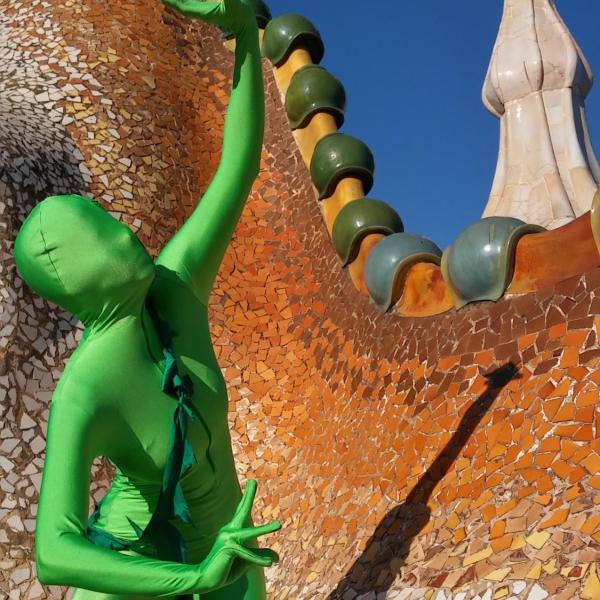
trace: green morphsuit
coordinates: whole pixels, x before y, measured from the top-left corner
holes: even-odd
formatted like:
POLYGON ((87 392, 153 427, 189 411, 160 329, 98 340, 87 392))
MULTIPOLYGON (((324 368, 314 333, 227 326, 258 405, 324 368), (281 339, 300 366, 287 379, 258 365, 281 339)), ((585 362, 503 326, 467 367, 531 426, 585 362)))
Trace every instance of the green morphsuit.
POLYGON ((257 547, 256 537, 279 530, 278 521, 254 528, 250 515, 257 485, 249 481, 243 496, 237 479, 227 420, 227 389, 211 344, 207 310, 208 296, 258 170, 264 126, 264 94, 257 28, 253 13, 241 0, 202 2, 195 0, 164 0, 184 14, 236 32, 234 83, 227 112, 221 163, 200 204, 154 261, 134 234, 93 201, 77 196, 48 197, 30 212, 15 241, 15 259, 22 278, 36 293, 75 314, 86 325, 82 342, 70 358, 53 396, 49 419, 46 455, 36 526, 36 560, 38 576, 43 583, 74 586, 76 600, 165 597, 199 594, 202 599, 259 600, 266 598, 262 569, 279 560, 275 552, 257 547), (90 470, 94 458, 106 456, 115 467, 115 480, 88 525, 90 470))

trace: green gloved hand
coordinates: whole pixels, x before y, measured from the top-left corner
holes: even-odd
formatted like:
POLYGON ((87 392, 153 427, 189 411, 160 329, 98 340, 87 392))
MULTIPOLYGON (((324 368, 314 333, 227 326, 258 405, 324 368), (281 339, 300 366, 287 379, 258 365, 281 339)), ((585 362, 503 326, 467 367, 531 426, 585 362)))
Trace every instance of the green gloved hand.
POLYGON ((161 0, 167 5, 184 15, 190 18, 199 19, 216 26, 224 30, 231 31, 237 34, 249 25, 256 25, 256 16, 253 10, 241 0, 225 0, 218 2, 209 2, 201 0, 161 0))
POLYGON ((247 482, 243 497, 239 504, 233 517, 229 523, 220 529, 216 540, 208 556, 199 566, 199 573, 201 581, 201 589, 216 589, 230 584, 237 580, 252 565, 257 565, 261 567, 269 567, 280 560, 278 554, 272 550, 265 548, 256 548, 250 547, 245 544, 254 544, 257 537, 277 531, 281 528, 280 522, 276 521, 257 527, 244 527, 250 518, 252 507, 257 487, 256 481, 251 480, 247 482))

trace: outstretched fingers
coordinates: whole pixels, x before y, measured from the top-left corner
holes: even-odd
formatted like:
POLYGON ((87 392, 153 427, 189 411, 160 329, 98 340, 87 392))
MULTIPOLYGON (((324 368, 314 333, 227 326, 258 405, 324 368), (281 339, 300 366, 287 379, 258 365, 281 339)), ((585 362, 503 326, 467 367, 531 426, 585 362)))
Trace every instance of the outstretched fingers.
POLYGON ((233 552, 240 558, 252 564, 263 567, 269 567, 280 560, 277 553, 272 550, 264 548, 262 549, 252 549, 241 545, 237 545, 233 548, 233 552))
POLYGON ((243 541, 276 532, 281 529, 281 523, 278 521, 273 521, 269 523, 261 526, 251 527, 246 528, 242 529, 236 534, 236 538, 243 541))
POLYGON ((256 495, 257 487, 257 483, 253 480, 249 480, 246 484, 243 496, 238 506, 230 523, 231 526, 238 528, 242 528, 249 517, 250 517, 254 500, 256 495))

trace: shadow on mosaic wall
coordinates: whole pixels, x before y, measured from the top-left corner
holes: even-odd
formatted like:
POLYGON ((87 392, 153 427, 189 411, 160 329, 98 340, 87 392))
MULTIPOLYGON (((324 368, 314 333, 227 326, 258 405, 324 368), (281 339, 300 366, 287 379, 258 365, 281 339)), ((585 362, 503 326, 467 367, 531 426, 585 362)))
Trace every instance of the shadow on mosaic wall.
POLYGON ((8 28, 7 19, 0 19, 0 37, 4 41, 0 56, 0 182, 2 186, 0 201, 7 203, 2 212, 6 219, 5 239, 12 239, 22 220, 34 204, 48 195, 71 192, 85 192, 87 186, 80 166, 83 156, 65 130, 63 112, 56 109, 56 102, 64 97, 64 93, 55 87, 58 78, 48 78, 43 75, 29 52, 25 52, 10 43, 15 30, 8 28))
MULTIPOLYGON (((327 600, 343 598, 346 592, 363 593, 389 591, 402 570, 411 548, 411 543, 430 521, 431 512, 427 504, 436 487, 445 476, 500 393, 512 381, 521 378, 518 367, 510 362, 483 376, 486 378, 486 389, 471 405, 465 413, 452 437, 409 494, 404 502, 394 508, 385 515, 368 541, 365 549, 327 600)), ((432 556, 446 548, 433 546, 426 553, 432 556)))
MULTIPOLYGON (((34 329, 42 325, 32 313, 39 309, 39 317, 44 320, 56 313, 53 306, 33 296, 27 288, 22 287, 15 270, 12 255, 12 242, 22 222, 33 206, 45 197, 75 191, 85 193, 87 186, 79 166, 83 157, 61 124, 63 116, 55 110, 44 110, 42 100, 52 103, 52 86, 37 77, 34 70, 28 71, 26 59, 22 61, 13 55, 9 58, 12 68, 8 71, 6 57, 0 64, 0 194, 2 245, 0 260, 0 286, 3 292, 3 313, 0 317, 0 347, 4 349, 0 357, 0 372, 15 371, 19 359, 11 360, 11 356, 21 355, 23 350, 31 346, 40 353, 47 348, 35 343, 39 333, 34 329), (14 299, 29 316, 29 322, 17 324, 17 308, 14 299), (19 350, 17 327, 28 340, 19 350), (24 64, 23 72, 14 66, 24 64), (15 364, 5 365, 4 361, 15 364)), ((65 314, 63 320, 47 330, 47 342, 51 344, 63 338, 74 329, 72 319, 65 314)))

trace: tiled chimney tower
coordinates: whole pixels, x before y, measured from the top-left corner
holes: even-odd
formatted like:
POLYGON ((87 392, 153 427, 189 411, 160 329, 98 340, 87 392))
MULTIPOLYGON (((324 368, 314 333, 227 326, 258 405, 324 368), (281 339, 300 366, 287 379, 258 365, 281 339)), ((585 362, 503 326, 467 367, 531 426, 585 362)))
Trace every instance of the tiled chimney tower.
POLYGON ((483 89, 483 101, 487 109, 500 119, 500 143, 497 169, 490 196, 483 216, 511 216, 552 229, 560 227, 589 210, 600 179, 600 170, 591 144, 585 112, 584 101, 592 86, 592 72, 583 54, 561 18, 553 0, 505 0, 502 20, 483 89))

